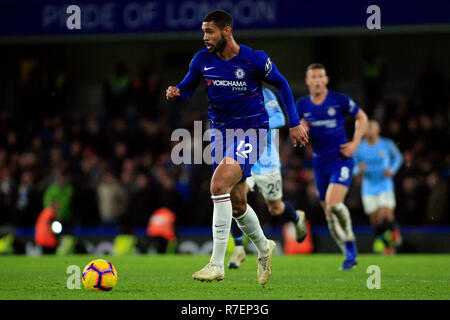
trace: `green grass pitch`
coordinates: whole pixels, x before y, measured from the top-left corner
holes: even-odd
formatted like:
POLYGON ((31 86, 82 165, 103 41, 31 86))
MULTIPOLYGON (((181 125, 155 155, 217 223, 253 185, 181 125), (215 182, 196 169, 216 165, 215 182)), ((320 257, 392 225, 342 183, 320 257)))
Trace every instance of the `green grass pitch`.
POLYGON ((264 286, 259 286, 256 277, 256 256, 248 254, 246 260, 238 270, 226 270, 225 280, 221 282, 201 282, 192 280, 191 274, 206 265, 210 256, 175 255, 90 256, 86 255, 29 257, 23 256, 0 256, 0 300, 33 299, 92 300, 143 300, 318 300, 340 300, 353 299, 360 300, 433 299, 446 300, 450 298, 450 255, 399 255, 393 256, 359 255, 359 264, 356 269, 349 271, 338 271, 343 255, 327 254, 313 254, 292 256, 275 255, 272 262, 272 279, 264 286), (87 292, 81 283, 81 289, 68 289, 66 285, 69 275, 65 272, 70 265, 77 265, 82 270, 87 263, 95 258, 103 258, 112 262, 117 270, 119 278, 116 288, 109 292, 87 292), (381 289, 367 289, 367 278, 372 275, 365 272, 370 265, 380 266, 381 276, 381 289))

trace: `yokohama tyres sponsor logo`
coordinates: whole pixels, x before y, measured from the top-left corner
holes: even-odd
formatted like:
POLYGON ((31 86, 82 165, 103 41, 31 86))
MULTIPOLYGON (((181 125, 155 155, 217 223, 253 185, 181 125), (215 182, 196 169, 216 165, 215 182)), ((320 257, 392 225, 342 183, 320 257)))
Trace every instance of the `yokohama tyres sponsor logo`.
POLYGON ((212 80, 212 82, 214 85, 215 86, 222 86, 229 87, 227 86, 240 87, 246 87, 247 85, 245 81, 239 81, 221 80, 212 80))

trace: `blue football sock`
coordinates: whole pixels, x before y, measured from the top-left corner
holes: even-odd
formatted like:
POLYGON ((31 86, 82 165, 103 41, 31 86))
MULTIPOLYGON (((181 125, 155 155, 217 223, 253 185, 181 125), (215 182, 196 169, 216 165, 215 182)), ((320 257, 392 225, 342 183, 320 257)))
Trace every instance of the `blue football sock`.
POLYGON ((235 220, 233 219, 231 227, 231 233, 234 240, 235 246, 242 246, 243 233, 239 227, 238 226, 235 220))
POLYGON ((356 241, 348 241, 346 242, 345 243, 345 259, 350 261, 355 259, 357 255, 356 241))
POLYGON ((299 218, 298 214, 297 214, 295 209, 290 202, 286 201, 282 201, 285 205, 285 209, 281 216, 283 216, 288 219, 288 220, 293 222, 296 223, 298 222, 299 218))

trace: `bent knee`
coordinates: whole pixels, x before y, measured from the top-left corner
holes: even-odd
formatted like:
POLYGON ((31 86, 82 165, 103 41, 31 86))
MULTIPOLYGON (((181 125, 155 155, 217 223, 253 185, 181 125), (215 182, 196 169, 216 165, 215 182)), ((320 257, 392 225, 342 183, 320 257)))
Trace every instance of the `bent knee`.
POLYGON ((227 184, 221 181, 212 181, 210 185, 210 191, 211 195, 215 196, 219 195, 228 194, 231 192, 231 187, 227 184))
POLYGON ((328 210, 327 207, 327 203, 326 205, 325 201, 322 201, 320 204, 322 208, 326 218, 329 219, 331 219, 333 217, 333 213, 328 210))

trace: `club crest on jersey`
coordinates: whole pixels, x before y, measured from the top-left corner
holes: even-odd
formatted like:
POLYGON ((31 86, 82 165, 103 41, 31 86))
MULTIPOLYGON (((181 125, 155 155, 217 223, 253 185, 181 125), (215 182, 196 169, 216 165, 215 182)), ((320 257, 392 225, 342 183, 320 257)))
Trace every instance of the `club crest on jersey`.
POLYGON ((245 77, 245 73, 243 69, 242 68, 238 68, 237 70, 236 68, 235 75, 237 79, 243 79, 245 77))
POLYGON ((329 108, 328 111, 328 115, 330 116, 334 116, 336 114, 336 110, 333 108, 329 108))

